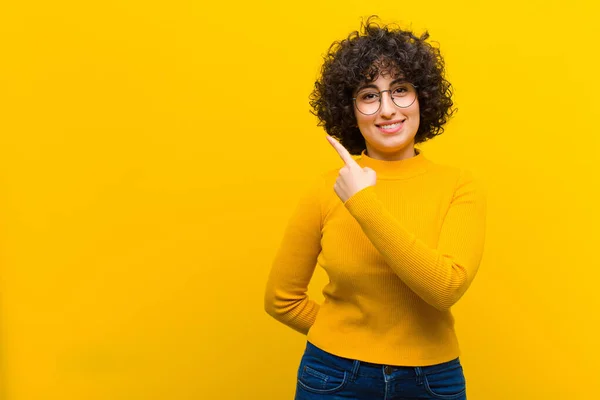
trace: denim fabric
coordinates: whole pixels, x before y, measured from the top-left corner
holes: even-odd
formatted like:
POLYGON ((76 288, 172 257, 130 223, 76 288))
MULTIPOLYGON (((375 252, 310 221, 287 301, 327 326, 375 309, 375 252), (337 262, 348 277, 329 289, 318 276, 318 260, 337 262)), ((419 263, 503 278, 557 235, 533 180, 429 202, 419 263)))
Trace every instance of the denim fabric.
POLYGON ((461 364, 459 358, 440 364, 421 367, 402 367, 368 363, 336 356, 320 349, 308 342, 299 366, 295 400, 335 400, 339 399, 370 400, 404 400, 427 399, 466 400, 466 383, 461 364))

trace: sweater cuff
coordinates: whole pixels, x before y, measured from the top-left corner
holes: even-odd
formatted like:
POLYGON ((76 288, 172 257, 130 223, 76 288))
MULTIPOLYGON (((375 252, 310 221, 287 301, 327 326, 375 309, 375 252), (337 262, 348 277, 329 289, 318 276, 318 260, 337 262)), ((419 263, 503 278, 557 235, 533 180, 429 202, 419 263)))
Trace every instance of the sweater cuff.
POLYGON ((344 204, 347 209, 353 214, 362 210, 367 210, 371 209, 374 202, 379 201, 374 190, 374 186, 369 186, 362 189, 349 198, 344 204))

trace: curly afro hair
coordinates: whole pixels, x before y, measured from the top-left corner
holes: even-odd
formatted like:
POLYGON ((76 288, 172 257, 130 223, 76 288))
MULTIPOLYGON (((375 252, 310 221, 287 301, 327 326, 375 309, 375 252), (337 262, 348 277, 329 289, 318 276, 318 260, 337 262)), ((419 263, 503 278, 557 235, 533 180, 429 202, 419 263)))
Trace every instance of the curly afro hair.
POLYGON ((311 113, 319 118, 318 126, 323 126, 327 133, 335 137, 354 155, 359 155, 366 147, 365 141, 358 127, 354 112, 353 92, 359 85, 376 80, 380 73, 390 73, 395 78, 402 78, 416 86, 418 95, 420 112, 420 124, 415 137, 415 143, 422 143, 444 132, 443 126, 457 110, 453 109, 452 86, 445 78, 444 61, 439 50, 425 41, 430 37, 427 31, 417 38, 411 31, 401 29, 393 25, 380 26, 374 21, 378 16, 371 16, 361 26, 361 32, 354 31, 345 40, 333 42, 324 58, 320 77, 316 82, 310 98, 311 113))

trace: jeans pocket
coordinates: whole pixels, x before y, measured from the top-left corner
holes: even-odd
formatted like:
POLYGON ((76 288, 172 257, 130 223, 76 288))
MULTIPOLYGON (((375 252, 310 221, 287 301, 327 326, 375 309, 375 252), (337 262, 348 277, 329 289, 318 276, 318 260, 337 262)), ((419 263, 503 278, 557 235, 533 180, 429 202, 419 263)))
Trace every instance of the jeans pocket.
POLYGON ((346 386, 348 380, 348 376, 347 372, 336 369, 322 363, 315 359, 311 359, 301 363, 298 375, 298 387, 309 392, 321 394, 328 394, 338 392, 346 386))
POLYGON ((464 399, 466 394, 466 383, 463 370, 461 364, 456 359, 455 361, 447 363, 442 367, 437 367, 430 372, 425 371, 424 376, 424 385, 426 390, 433 398, 449 400, 464 399))

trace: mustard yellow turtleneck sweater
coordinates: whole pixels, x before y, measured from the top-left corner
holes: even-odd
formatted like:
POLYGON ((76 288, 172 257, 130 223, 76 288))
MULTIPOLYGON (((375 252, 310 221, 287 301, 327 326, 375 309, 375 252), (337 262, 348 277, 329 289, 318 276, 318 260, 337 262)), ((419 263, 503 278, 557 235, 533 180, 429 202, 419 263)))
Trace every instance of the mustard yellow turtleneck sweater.
POLYGON ((424 366, 448 361, 460 355, 451 308, 465 292, 474 278, 479 266, 484 246, 486 198, 481 186, 468 171, 432 163, 419 150, 416 156, 402 161, 381 161, 369 157, 364 153, 356 159, 359 165, 372 168, 377 174, 377 184, 358 192, 344 203, 336 195, 333 188, 339 169, 324 173, 301 199, 287 226, 279 249, 274 259, 265 292, 265 309, 271 316, 307 336, 308 341, 327 352, 343 357, 387 365, 424 366), (325 269, 330 281, 323 289, 324 301, 321 306, 306 296, 308 285, 317 265, 325 269))

